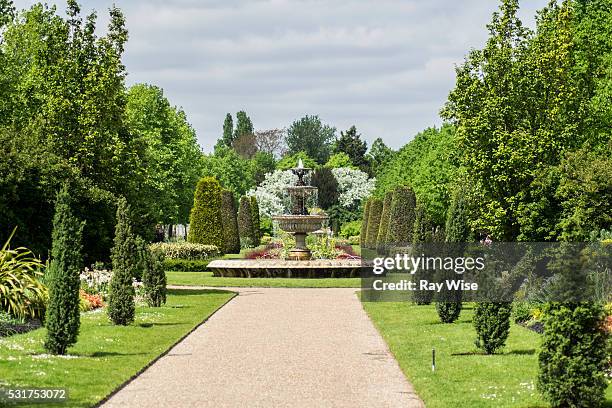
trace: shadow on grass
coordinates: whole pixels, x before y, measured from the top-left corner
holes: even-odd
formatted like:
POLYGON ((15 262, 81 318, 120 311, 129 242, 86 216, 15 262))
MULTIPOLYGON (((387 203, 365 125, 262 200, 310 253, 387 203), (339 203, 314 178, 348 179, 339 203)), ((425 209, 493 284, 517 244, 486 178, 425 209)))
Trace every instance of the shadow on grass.
POLYGON ((492 354, 487 354, 483 351, 475 351, 455 353, 451 353, 451 356, 498 356, 500 357, 514 355, 532 355, 536 353, 536 349, 524 349, 522 350, 514 350, 507 352, 498 353, 492 354))
POLYGON ((513 350, 507 353, 503 353, 505 354, 510 355, 532 355, 536 354, 536 350, 534 349, 526 349, 522 350, 513 350))
POLYGON ((95 351, 97 352, 89 353, 76 353, 72 354, 81 357, 88 357, 93 358, 106 357, 127 356, 146 355, 148 354, 143 352, 139 353, 125 353, 113 352, 99 351, 95 351))
MULTIPOLYGON (((213 289, 190 289, 187 288, 183 289, 169 289, 167 292, 168 295, 183 296, 196 296, 208 294, 224 294, 231 293, 230 291, 213 289)), ((180 307, 185 307, 184 305, 180 307)))
POLYGON ((144 328, 149 328, 155 326, 173 326, 189 324, 186 322, 165 322, 167 323, 162 322, 156 323, 158 322, 141 322, 143 323, 138 323, 137 326, 144 328))

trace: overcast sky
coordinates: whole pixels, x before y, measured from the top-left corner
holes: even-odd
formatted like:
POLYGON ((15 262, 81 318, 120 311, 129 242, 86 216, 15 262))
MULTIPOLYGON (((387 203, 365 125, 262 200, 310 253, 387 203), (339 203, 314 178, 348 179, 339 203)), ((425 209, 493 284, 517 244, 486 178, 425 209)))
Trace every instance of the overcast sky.
MULTIPOLYGON (((184 109, 203 149, 209 151, 222 131, 222 123, 227 112, 247 111, 257 129, 289 126, 292 121, 306 114, 318 114, 324 122, 343 130, 354 124, 368 143, 380 136, 390 147, 399 148, 424 128, 441 123, 438 113, 454 83, 454 65, 460 63, 470 48, 481 47, 487 36, 486 25, 499 2, 490 0, 379 0, 375 1, 351 0, 208 0, 92 0, 81 1, 83 12, 97 9, 101 24, 107 24, 107 8, 114 2, 125 12, 130 37, 124 59, 128 72, 128 84, 145 82, 161 86, 172 103, 184 109)), ((532 27, 535 11, 545 5, 546 0, 523 0, 521 14, 525 23, 532 27)), ((15 1, 18 8, 28 7, 33 1, 15 1)))

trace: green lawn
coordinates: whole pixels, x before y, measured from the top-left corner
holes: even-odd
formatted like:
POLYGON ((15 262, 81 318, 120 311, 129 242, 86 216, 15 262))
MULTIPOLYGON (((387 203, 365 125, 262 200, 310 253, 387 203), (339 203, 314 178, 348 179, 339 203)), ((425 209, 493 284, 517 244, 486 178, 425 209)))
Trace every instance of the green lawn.
MULTIPOLYGON (((160 308, 141 307, 137 309, 137 317, 135 323, 127 327, 115 326, 110 324, 104 312, 98 311, 82 314, 80 336, 76 345, 69 349, 69 355, 64 357, 48 356, 42 346, 46 330, 40 329, 24 334, 0 339, 0 386, 41 387, 68 388, 69 401, 61 407, 78 407, 91 406, 102 399, 157 357, 168 349, 232 297, 233 293, 216 290, 169 290, 168 303, 160 308)), ((36 404, 38 408, 44 405, 36 404)))
MULTIPOLYGON (((488 356, 479 354, 473 343, 475 334, 471 321, 473 311, 464 309, 459 321, 449 325, 440 323, 434 306, 418 306, 407 303, 380 302, 376 303, 363 303, 364 308, 386 341, 406 375, 428 408, 447 407, 541 407, 548 406, 538 394, 535 386, 537 374, 537 353, 540 339, 539 335, 520 326, 513 324, 504 354, 488 356), (431 365, 432 348, 436 348, 437 370, 432 374, 431 365)), ((607 389, 608 406, 612 408, 612 386, 607 389)))
POLYGON ((358 288, 361 284, 360 278, 335 278, 313 279, 281 278, 233 278, 213 277, 212 272, 167 272, 168 285, 195 286, 228 287, 277 287, 300 288, 317 287, 321 288, 344 287, 351 287, 358 288))

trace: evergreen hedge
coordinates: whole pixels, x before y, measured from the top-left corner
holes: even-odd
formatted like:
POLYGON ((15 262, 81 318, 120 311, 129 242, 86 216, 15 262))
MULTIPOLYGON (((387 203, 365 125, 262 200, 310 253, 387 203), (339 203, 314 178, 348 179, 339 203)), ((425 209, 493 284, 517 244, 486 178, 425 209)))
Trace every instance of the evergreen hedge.
POLYGON ((391 209, 393 196, 393 192, 387 192, 384 198, 380 224, 378 231, 376 243, 377 252, 381 254, 385 254, 387 247, 387 236, 388 230, 391 214, 391 209))
POLYGON ((477 333, 476 345, 488 354, 493 354, 498 350, 504 346, 509 334, 512 307, 511 303, 478 302, 475 307, 473 323, 477 333))
POLYGON ((71 207, 71 201, 67 186, 64 186, 57 195, 53 223, 51 261, 48 272, 49 292, 49 301, 47 306, 45 324, 47 331, 44 347, 52 354, 66 354, 67 348, 76 343, 80 325, 80 299, 79 295, 80 283, 79 274, 83 267, 82 246, 82 235, 84 224, 74 216, 71 207))
POLYGON ((414 191, 409 186, 398 186, 393 192, 390 217, 389 222, 386 241, 388 245, 395 245, 393 246, 405 245, 411 242, 415 214, 414 213, 416 205, 416 197, 414 191))
POLYGON ((147 304, 151 307, 160 307, 161 305, 166 303, 166 290, 167 280, 163 263, 164 259, 162 254, 158 252, 153 252, 146 246, 144 246, 147 256, 147 266, 143 272, 142 279, 144 287, 147 304))
POLYGON ((553 407, 598 407, 604 402, 607 384, 606 373, 608 356, 606 352, 606 335, 602 326, 604 315, 602 305, 583 301, 582 303, 547 303, 544 308, 544 329, 543 340, 538 358, 539 362, 538 388, 553 407))
POLYGON ((135 316, 134 289, 132 282, 133 271, 139 267, 139 259, 136 238, 134 234, 130 214, 129 207, 125 198, 120 198, 118 202, 117 214, 116 217, 117 221, 115 230, 114 245, 111 251, 112 267, 113 273, 109 287, 109 303, 107 309, 107 314, 113 323, 119 325, 128 325, 133 322, 135 316))
POLYGON ((360 235, 360 246, 363 248, 367 247, 366 246, 367 233, 367 229, 369 218, 371 202, 371 199, 368 199, 365 203, 363 212, 363 216, 361 224, 360 235))
POLYGON ((259 205, 255 196, 250 196, 250 206, 252 219, 254 246, 260 245, 261 237, 261 225, 259 205))
POLYGON ((383 205, 383 201, 377 198, 373 198, 371 203, 370 208, 368 220, 367 235, 366 240, 366 248, 375 248, 381 219, 383 205))
POLYGON ((238 229, 237 213, 235 207, 233 193, 227 190, 222 190, 222 201, 221 208, 223 228, 224 243, 224 247, 223 249, 224 253, 240 253, 240 239, 238 229))
POLYGON ((254 232, 253 219, 251 211, 251 203, 250 198, 246 196, 242 196, 239 203, 238 220, 238 224, 241 247, 252 247, 256 241, 254 236, 254 232))
POLYGON ((199 180, 194 195, 194 204, 191 211, 188 238, 188 242, 217 246, 221 251, 224 247, 223 236, 223 229, 221 209, 221 188, 219 182, 213 177, 204 177, 199 180))

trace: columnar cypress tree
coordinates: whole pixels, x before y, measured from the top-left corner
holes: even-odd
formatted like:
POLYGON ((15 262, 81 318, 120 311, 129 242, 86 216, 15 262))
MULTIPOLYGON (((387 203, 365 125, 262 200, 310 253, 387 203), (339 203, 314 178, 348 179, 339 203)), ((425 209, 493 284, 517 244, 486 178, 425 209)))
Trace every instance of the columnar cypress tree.
POLYGON ((371 199, 368 199, 365 203, 364 207, 360 233, 360 246, 363 248, 367 247, 366 246, 367 234, 367 229, 369 218, 371 202, 371 199))
POLYGON ((504 346, 509 334, 510 324, 510 320, 512 308, 510 303, 478 302, 475 307, 473 322, 477 333, 476 345, 488 354, 492 354, 504 346))
POLYGON ((381 215, 383 207, 383 202, 381 199, 373 198, 371 203, 369 212, 367 232, 366 245, 367 248, 375 248, 377 240, 378 232, 380 225, 381 215))
POLYGON ((145 247, 146 253, 146 267, 142 275, 147 303, 150 307, 160 307, 161 305, 166 303, 166 290, 167 280, 163 264, 163 254, 159 252, 153 252, 147 247, 145 247))
MULTIPOLYGON (((445 227, 447 247, 450 251, 450 255, 454 257, 460 257, 464 255, 465 242, 468 242, 471 232, 468 223, 469 221, 467 204, 463 192, 457 191, 453 196, 449 210, 445 227)), ((451 323, 455 321, 459 318, 462 307, 462 295, 461 291, 449 291, 445 284, 442 290, 439 294, 436 304, 436 308, 441 321, 444 323, 451 323)), ((442 276, 446 279, 452 279, 457 277, 452 271, 449 277, 447 273, 442 276)))
POLYGON ((383 207, 381 217, 380 226, 378 232, 376 244, 377 252, 382 254, 386 251, 387 245, 387 236, 388 228, 390 220, 391 212, 391 208, 393 196, 393 192, 387 192, 384 198, 383 207))
POLYGON ((138 268, 139 259, 136 239, 133 230, 129 207, 125 198, 120 198, 118 202, 114 243, 111 253, 113 275, 109 286, 110 292, 109 304, 107 310, 108 316, 114 324, 121 325, 128 325, 133 322, 135 316, 134 289, 132 282, 133 271, 138 268))
POLYGON ((221 210, 221 188, 219 182, 213 177, 202 177, 198 183, 194 195, 194 204, 191 211, 190 218, 190 225, 188 237, 188 242, 217 246, 221 252, 224 248, 223 235, 223 228, 221 210))
MULTIPOLYGON (((414 213, 413 235, 412 240, 414 253, 419 255, 423 253, 432 255, 433 242, 434 238, 434 228, 424 206, 420 203, 417 203, 414 213)), ((420 305, 426 305, 431 303, 434 295, 434 291, 424 290, 417 290, 413 292, 413 298, 416 303, 420 305)), ((421 269, 413 276, 417 281, 422 279, 430 281, 433 277, 433 271, 429 270, 421 269)))
POLYGON ((400 186, 394 189, 386 241, 388 245, 404 245, 411 242, 415 214, 414 213, 416 205, 416 197, 414 191, 409 186, 400 186))
POLYGON ((260 212, 257 200, 255 196, 250 196, 250 206, 252 219, 253 235, 253 245, 257 247, 260 243, 261 237, 260 216, 260 212))
POLYGON ((224 253, 240 253, 240 239, 238 229, 237 213, 234 202, 234 198, 232 192, 224 189, 222 192, 222 208, 221 206, 223 228, 224 244, 224 253))
POLYGON ((316 169, 311 178, 311 185, 318 188, 318 204, 322 209, 326 210, 338 203, 339 192, 338 191, 338 183, 330 168, 326 167, 323 167, 316 169))
POLYGON ((233 139, 234 141, 234 136, 233 119, 231 114, 227 113, 224 121, 223 128, 223 139, 222 139, 224 143, 227 147, 232 147, 233 139))
POLYGON ((49 268, 49 302, 47 307, 45 325, 47 329, 47 334, 44 346, 50 353, 64 355, 69 347, 76 343, 80 325, 79 293, 80 281, 79 275, 83 264, 82 253, 82 234, 84 223, 78 220, 73 214, 71 208, 71 200, 66 186, 64 186, 57 195, 53 224, 51 262, 49 268))
POLYGON ((239 203, 238 222, 239 234, 240 238, 241 246, 245 247, 249 247, 254 245, 255 240, 254 236, 253 219, 251 211, 251 204, 250 198, 246 196, 242 196, 239 203))

